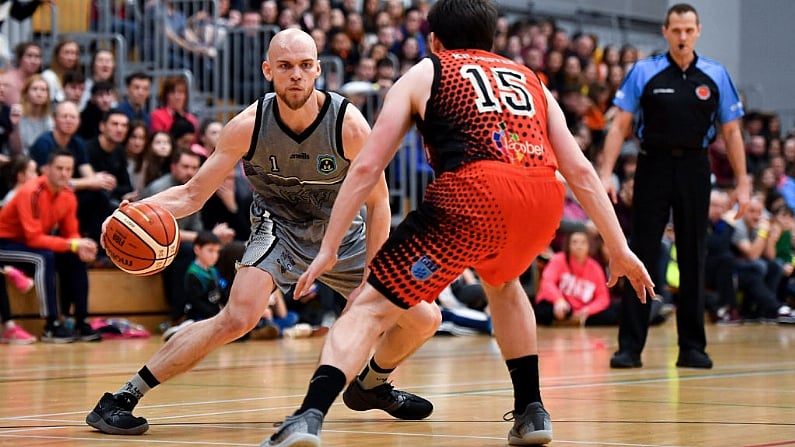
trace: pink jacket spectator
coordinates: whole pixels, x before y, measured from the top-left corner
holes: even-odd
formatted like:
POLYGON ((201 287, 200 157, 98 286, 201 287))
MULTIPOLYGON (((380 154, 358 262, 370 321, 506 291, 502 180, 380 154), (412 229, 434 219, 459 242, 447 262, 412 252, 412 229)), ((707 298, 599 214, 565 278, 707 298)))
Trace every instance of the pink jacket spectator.
POLYGON ((558 251, 551 259, 543 271, 541 280, 540 289, 536 297, 536 302, 548 301, 553 303, 562 297, 571 304, 573 314, 583 309, 587 309, 589 315, 594 315, 608 308, 610 301, 604 270, 598 262, 589 257, 584 264, 580 265, 576 262, 567 262, 566 254, 558 251))

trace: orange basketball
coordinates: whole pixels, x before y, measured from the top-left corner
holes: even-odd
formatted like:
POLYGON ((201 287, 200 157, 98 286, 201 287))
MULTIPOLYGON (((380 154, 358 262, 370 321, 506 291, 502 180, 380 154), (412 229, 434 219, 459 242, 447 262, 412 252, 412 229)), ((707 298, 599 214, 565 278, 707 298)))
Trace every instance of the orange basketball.
POLYGON ((117 267, 126 272, 140 276, 151 275, 163 270, 172 262, 176 255, 179 245, 179 232, 176 220, 171 213, 158 205, 151 203, 131 203, 115 210, 106 226, 103 238, 104 246, 109 257, 117 267))

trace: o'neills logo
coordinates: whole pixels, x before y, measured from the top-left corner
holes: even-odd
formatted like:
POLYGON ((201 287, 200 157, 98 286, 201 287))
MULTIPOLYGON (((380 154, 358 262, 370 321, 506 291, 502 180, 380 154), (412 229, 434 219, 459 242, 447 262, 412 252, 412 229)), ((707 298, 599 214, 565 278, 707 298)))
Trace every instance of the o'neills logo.
POLYGON ((696 96, 701 100, 708 100, 711 96, 711 91, 707 85, 699 85, 695 90, 696 96))

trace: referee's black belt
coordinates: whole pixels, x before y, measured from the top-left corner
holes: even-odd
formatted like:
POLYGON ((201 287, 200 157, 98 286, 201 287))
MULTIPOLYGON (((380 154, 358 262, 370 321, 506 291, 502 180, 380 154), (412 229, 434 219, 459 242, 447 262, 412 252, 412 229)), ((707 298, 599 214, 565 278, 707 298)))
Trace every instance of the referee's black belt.
POLYGON ((643 145, 639 151, 640 155, 666 156, 665 155, 677 158, 692 156, 704 155, 707 153, 706 149, 700 148, 667 147, 665 146, 649 146, 643 145))

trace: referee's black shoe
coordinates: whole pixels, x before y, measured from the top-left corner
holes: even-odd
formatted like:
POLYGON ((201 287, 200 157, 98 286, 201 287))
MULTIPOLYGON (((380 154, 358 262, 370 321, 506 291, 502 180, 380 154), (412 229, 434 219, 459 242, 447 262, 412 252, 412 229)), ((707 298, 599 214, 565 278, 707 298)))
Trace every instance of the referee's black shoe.
POLYGON ((131 412, 138 403, 138 399, 129 393, 123 393, 117 394, 105 393, 93 410, 86 418, 86 423, 104 433, 116 435, 138 435, 147 431, 149 427, 146 419, 141 417, 136 417, 131 412))
POLYGON ((343 400, 347 407, 356 411, 365 411, 373 409, 379 409, 384 411, 396 418, 406 420, 419 420, 428 417, 433 411, 432 402, 410 393, 394 389, 393 385, 387 383, 368 390, 363 389, 358 380, 354 380, 343 393, 343 400))

